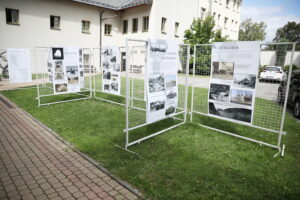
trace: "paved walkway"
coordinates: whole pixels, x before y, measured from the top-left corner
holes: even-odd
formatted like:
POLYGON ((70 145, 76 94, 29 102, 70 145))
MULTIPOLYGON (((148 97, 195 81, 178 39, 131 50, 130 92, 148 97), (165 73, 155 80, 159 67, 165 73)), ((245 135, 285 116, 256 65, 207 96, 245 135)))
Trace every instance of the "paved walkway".
POLYGON ((2 99, 0 94, 0 199, 10 199, 15 200, 22 199, 26 200, 33 199, 83 199, 127 199, 125 200, 138 199, 135 195, 92 164, 59 140, 48 130, 19 109, 2 99))

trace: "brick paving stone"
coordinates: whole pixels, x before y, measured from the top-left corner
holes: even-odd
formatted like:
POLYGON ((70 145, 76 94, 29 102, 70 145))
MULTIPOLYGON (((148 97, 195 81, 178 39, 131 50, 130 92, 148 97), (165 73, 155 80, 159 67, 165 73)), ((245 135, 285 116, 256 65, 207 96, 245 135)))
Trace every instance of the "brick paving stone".
MULTIPOLYGON (((16 106, 12 104, 14 108, 10 108, 0 100, 0 195, 0 199, 11 199, 15 200, 20 199, 26 200, 37 199, 66 200, 77 199, 81 200, 96 199, 105 199, 128 200, 139 199, 136 195, 112 179, 102 171, 96 167, 89 161, 86 160, 54 136, 54 134, 37 122, 16 106)), ((3 98, 10 103, 6 98, 0 95, 0 98, 3 98)))

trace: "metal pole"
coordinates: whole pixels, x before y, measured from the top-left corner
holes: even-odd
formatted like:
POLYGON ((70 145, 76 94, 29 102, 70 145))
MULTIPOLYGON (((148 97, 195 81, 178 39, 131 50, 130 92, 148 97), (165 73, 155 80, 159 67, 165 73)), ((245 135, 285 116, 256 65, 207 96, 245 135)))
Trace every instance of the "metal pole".
POLYGON ((189 67, 190 51, 190 45, 188 45, 187 48, 187 54, 186 69, 186 73, 185 88, 185 96, 184 111, 185 111, 184 118, 184 122, 186 122, 187 114, 187 109, 188 93, 188 83, 189 67))
POLYGON ((193 71, 192 86, 192 90, 191 103, 190 118, 191 123, 193 119, 193 113, 194 97, 194 87, 195 75, 196 55, 197 46, 195 44, 194 46, 194 51, 193 66, 193 71))
MULTIPOLYGON (((91 48, 89 48, 89 53, 90 57, 89 62, 89 81, 90 85, 89 83, 90 88, 89 86, 90 92, 90 98, 92 98, 92 91, 93 93, 92 88, 92 76, 93 78, 92 74, 91 61, 92 63, 91 55, 92 57, 91 52, 91 48)), ((84 71, 84 66, 82 66, 83 68, 84 71)), ((84 77, 84 72, 83 75, 84 77)), ((83 56, 83 53, 82 54, 83 56)))
POLYGON ((127 38, 126 41, 126 142, 125 147, 126 151, 128 149, 129 137, 129 106, 130 87, 129 76, 128 78, 129 72, 129 62, 128 62, 130 57, 129 56, 129 49, 128 44, 129 42, 127 38))
MULTIPOLYGON (((38 98, 37 96, 38 102, 38 107, 40 107, 40 100, 39 85, 39 81, 37 84, 37 94, 38 98)), ((36 51, 36 47, 34 50, 34 64, 37 65, 37 61, 36 58, 37 60, 36 51)), ((37 76, 39 76, 39 68, 37 67, 38 68, 37 72, 37 76)))
POLYGON ((277 146, 280 148, 282 138, 282 134, 283 130, 285 117, 286 113, 287 102, 288 98, 290 83, 291 76, 292 70, 293 60, 294 54, 296 43, 293 43, 292 52, 290 62, 289 71, 287 81, 285 94, 285 98, 284 103, 282 116, 280 126, 280 130, 279 132, 277 146))

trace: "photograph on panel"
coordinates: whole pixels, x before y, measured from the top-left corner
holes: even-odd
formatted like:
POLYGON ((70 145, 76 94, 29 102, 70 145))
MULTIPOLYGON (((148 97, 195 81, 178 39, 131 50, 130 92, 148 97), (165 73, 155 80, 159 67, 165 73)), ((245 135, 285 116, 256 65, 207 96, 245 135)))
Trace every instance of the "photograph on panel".
POLYGON ((150 112, 153 112, 161 110, 165 108, 165 101, 163 100, 156 100, 158 101, 151 102, 150 105, 150 112))
POLYGON ((56 93, 67 92, 68 88, 67 83, 62 83, 64 84, 55 84, 55 89, 56 93))
POLYGON ((209 99, 218 101, 229 102, 230 86, 228 85, 220 84, 216 84, 212 83, 210 87, 209 99))
POLYGON ((235 74, 234 77, 234 86, 238 87, 245 88, 255 89, 256 79, 256 75, 250 74, 235 74))
POLYGON ((75 84, 79 82, 79 75, 78 66, 66 66, 66 74, 68 79, 68 83, 71 84, 75 84))
POLYGON ((172 105, 171 105, 167 107, 165 113, 166 117, 167 116, 176 112, 174 111, 176 110, 174 106, 172 105))
POLYGON ((209 114, 215 115, 218 116, 235 120, 251 123, 251 119, 252 111, 251 109, 240 106, 236 106, 228 104, 224 104, 212 102, 209 102, 209 114))
POLYGON ((52 52, 53 60, 60 60, 64 59, 64 57, 63 48, 52 48, 52 52))
POLYGON ((166 86, 167 88, 174 87, 176 87, 176 75, 167 75, 165 76, 166 86))
POLYGON ((165 80, 163 74, 152 74, 149 78, 149 91, 150 93, 162 91, 165 91, 165 80))
POLYGON ((245 105, 251 106, 252 105, 253 95, 253 91, 241 90, 236 89, 232 89, 230 95, 230 102, 233 103, 245 105))
POLYGON ((103 79, 105 79, 110 80, 111 78, 111 72, 107 71, 108 70, 103 70, 103 79))
POLYGON ((232 62, 213 62, 212 77, 212 78, 219 79, 228 80, 232 80, 233 78, 234 67, 234 63, 232 62))
POLYGON ((57 73, 64 73, 63 66, 63 65, 62 61, 55 61, 54 64, 54 71, 57 73))

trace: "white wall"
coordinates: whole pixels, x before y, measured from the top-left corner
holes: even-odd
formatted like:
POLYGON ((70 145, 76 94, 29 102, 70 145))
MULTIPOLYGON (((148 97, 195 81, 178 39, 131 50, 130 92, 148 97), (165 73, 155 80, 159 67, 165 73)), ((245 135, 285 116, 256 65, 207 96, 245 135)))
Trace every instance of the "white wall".
MULTIPOLYGON (((276 61, 276 56, 275 51, 262 51, 261 54, 260 65, 275 65, 276 61)), ((294 54, 293 58, 293 62, 291 62, 299 67, 300 67, 300 51, 296 51, 294 54)), ((287 53, 285 59, 285 64, 283 65, 289 65, 290 63, 291 55, 292 55, 290 51, 288 52, 287 53)))
POLYGON ((99 8, 83 4, 72 2, 69 0, 1 0, 0 7, 0 48, 32 48, 36 46, 50 46, 54 45, 69 46, 90 47, 99 46, 99 8), (5 8, 19 9, 20 14, 19 19, 20 25, 12 25, 6 24, 5 8), (61 30, 50 30, 50 15, 56 15, 61 17, 61 30), (91 23, 90 34, 85 34, 81 32, 81 20, 89 20, 91 23))

